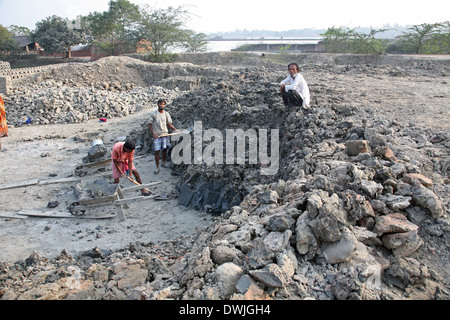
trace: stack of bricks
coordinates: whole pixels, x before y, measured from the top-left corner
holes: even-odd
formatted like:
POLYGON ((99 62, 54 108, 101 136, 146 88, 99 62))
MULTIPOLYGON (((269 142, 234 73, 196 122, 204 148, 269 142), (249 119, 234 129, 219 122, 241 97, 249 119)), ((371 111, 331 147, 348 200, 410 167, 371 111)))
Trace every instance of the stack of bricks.
POLYGON ((10 76, 11 70, 9 62, 6 62, 0 61, 0 94, 5 94, 9 93, 10 89, 11 80, 10 76))
POLYGON ((26 68, 10 69, 10 63, 6 62, 0 61, 0 93, 7 94, 11 92, 12 86, 14 82, 20 80, 29 76, 35 74, 42 72, 54 67, 59 67, 64 66, 69 64, 67 63, 58 64, 36 67, 26 68))

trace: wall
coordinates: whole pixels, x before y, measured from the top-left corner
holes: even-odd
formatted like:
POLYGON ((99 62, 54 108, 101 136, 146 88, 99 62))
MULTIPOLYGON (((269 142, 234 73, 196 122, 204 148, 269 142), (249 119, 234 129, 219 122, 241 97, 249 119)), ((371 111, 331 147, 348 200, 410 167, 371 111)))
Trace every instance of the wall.
POLYGON ((290 53, 293 52, 299 53, 300 52, 325 52, 325 47, 321 44, 290 44, 292 45, 280 43, 276 44, 266 44, 262 43, 260 44, 244 44, 243 50, 231 50, 234 51, 247 51, 268 52, 279 53, 285 50, 290 53))
POLYGON ((64 63, 37 67, 10 69, 10 63, 6 62, 0 61, 0 93, 9 94, 15 82, 30 76, 50 69, 55 67, 59 67, 63 66, 68 65, 68 63, 64 63))
POLYGON ((0 94, 7 94, 10 90, 8 86, 8 83, 10 83, 10 80, 6 77, 0 77, 0 94))
POLYGON ((10 68, 10 64, 7 62, 0 61, 0 94, 4 94, 8 93, 9 89, 7 85, 8 85, 8 82, 10 82, 9 76, 10 68))

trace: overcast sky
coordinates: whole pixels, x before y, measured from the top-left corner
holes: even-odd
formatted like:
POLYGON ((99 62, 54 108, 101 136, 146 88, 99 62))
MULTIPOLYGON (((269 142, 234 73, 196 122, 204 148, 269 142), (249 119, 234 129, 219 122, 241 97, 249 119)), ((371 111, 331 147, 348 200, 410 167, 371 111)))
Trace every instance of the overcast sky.
MULTIPOLYGON (((279 1, 249 0, 167 0, 161 1, 139 0, 129 1, 139 5, 148 4, 153 7, 162 8, 184 6, 191 14, 191 20, 185 25, 197 32, 211 33, 233 31, 237 29, 258 30, 263 29, 268 30, 283 31, 292 29, 340 27, 368 27, 379 28, 386 24, 412 25, 416 24, 441 22, 450 20, 450 1, 446 0, 409 1, 399 0, 377 0, 373 1, 353 0, 302 0, 278 2, 279 1)), ((72 19, 79 15, 85 15, 95 11, 102 12, 108 9, 109 0, 0 0, 0 24, 6 27, 13 25, 25 26, 33 30, 37 22, 53 15, 72 19)))

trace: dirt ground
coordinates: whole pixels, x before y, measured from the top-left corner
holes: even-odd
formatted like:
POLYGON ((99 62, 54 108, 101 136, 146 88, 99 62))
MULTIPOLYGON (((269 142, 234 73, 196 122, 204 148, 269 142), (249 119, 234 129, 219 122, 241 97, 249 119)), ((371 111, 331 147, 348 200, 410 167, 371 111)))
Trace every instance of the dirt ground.
MULTIPOLYGON (((8 189, 0 190, 0 227, 1 231, 0 244, 0 260, 13 262, 26 258, 34 251, 49 258, 56 256, 65 248, 71 256, 98 247, 104 250, 114 250, 135 242, 157 242, 172 240, 181 235, 196 233, 196 229, 209 223, 213 219, 211 215, 179 206, 175 197, 177 177, 172 176, 170 169, 164 167, 158 175, 154 175, 155 163, 154 156, 148 153, 143 156, 136 156, 135 164, 141 176, 143 183, 162 182, 159 186, 149 188, 153 193, 168 195, 169 200, 160 200, 150 199, 130 204, 125 210, 126 220, 122 221, 119 216, 108 219, 92 219, 117 214, 117 209, 111 204, 94 207, 83 216, 90 219, 80 219, 70 214, 67 207, 76 199, 73 190, 78 182, 53 183, 46 185, 37 184, 8 189), (45 218, 20 215, 19 213, 42 213, 68 216, 68 218, 45 218), (55 208, 47 208, 48 203, 57 200, 60 204, 55 208)), ((109 119, 106 123, 93 120, 86 123, 74 124, 10 128, 8 137, 2 139, 2 147, 0 151, 1 185, 13 183, 24 184, 29 180, 52 181, 72 177, 77 177, 74 173, 75 168, 81 164, 95 139, 101 139, 109 150, 114 141, 135 129, 140 130, 150 110, 123 118, 109 119)), ((124 178, 119 182, 122 188, 133 187, 133 183, 124 178)), ((109 172, 110 165, 106 165, 105 178, 112 184, 112 176, 109 172)), ((124 195, 128 198, 141 196, 139 191, 131 191, 124 195)))
MULTIPOLYGON (((161 185, 151 190, 168 195, 170 200, 160 201, 152 199, 131 204, 125 212, 127 220, 122 222, 119 217, 107 219, 81 219, 71 216, 66 207, 75 200, 73 192, 76 182, 64 183, 40 184, 0 190, 0 261, 11 262, 27 258, 34 250, 43 257, 54 258, 64 249, 72 255, 98 247, 104 250, 123 248, 133 242, 158 242, 174 239, 182 235, 195 233, 200 228, 210 223, 215 218, 206 213, 188 209, 177 204, 176 193, 177 177, 171 175, 170 169, 163 168, 159 175, 154 174, 155 164, 153 154, 147 154, 143 157, 137 158, 135 163, 144 183, 162 181, 161 185), (17 212, 49 212, 65 214, 68 218, 39 218, 21 215, 17 212), (56 200, 60 202, 56 209, 47 208, 48 203, 56 200)), ((391 68, 359 70, 357 66, 341 72, 325 72, 318 68, 307 68, 303 73, 320 105, 328 105, 327 99, 341 99, 343 104, 360 108, 366 115, 382 120, 396 120, 420 128, 432 128, 438 132, 448 132, 449 127, 448 88, 449 76, 437 74, 420 77, 402 74, 404 69, 391 68)), ((87 123, 34 126, 10 127, 9 137, 3 138, 0 153, 0 185, 25 182, 34 179, 42 181, 75 177, 74 171, 90 149, 93 140, 101 139, 109 149, 118 138, 126 135, 134 129, 139 131, 152 110, 149 109, 127 117, 110 119, 106 122, 91 120, 87 123)), ((129 180, 121 179, 121 186, 126 187, 134 186, 129 180)), ((112 205, 104 209, 111 211, 103 215, 117 212, 112 205)), ((138 190, 126 197, 140 196, 138 190)), ((87 212, 85 218, 96 217, 93 213, 87 212)), ((112 184, 112 174, 107 177, 112 184)))

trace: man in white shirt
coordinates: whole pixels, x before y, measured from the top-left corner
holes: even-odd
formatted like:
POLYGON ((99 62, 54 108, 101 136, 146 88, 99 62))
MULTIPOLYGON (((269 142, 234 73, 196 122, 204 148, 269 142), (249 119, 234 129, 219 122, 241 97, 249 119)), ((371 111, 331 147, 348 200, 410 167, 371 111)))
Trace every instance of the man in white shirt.
POLYGON ((171 147, 170 140, 168 128, 176 131, 176 129, 172 123, 172 119, 169 113, 164 110, 166 106, 166 102, 163 98, 158 101, 158 110, 152 112, 150 116, 149 127, 151 133, 154 139, 154 145, 156 168, 155 173, 158 174, 160 170, 159 168, 160 162, 160 153, 162 153, 162 166, 166 167, 167 150, 171 147))
POLYGON ((284 80, 280 84, 280 91, 282 95, 283 101, 286 107, 293 108, 294 110, 298 107, 308 107, 310 104, 310 93, 309 88, 304 78, 299 72, 299 65, 296 63, 292 63, 288 65, 289 76, 284 80))

